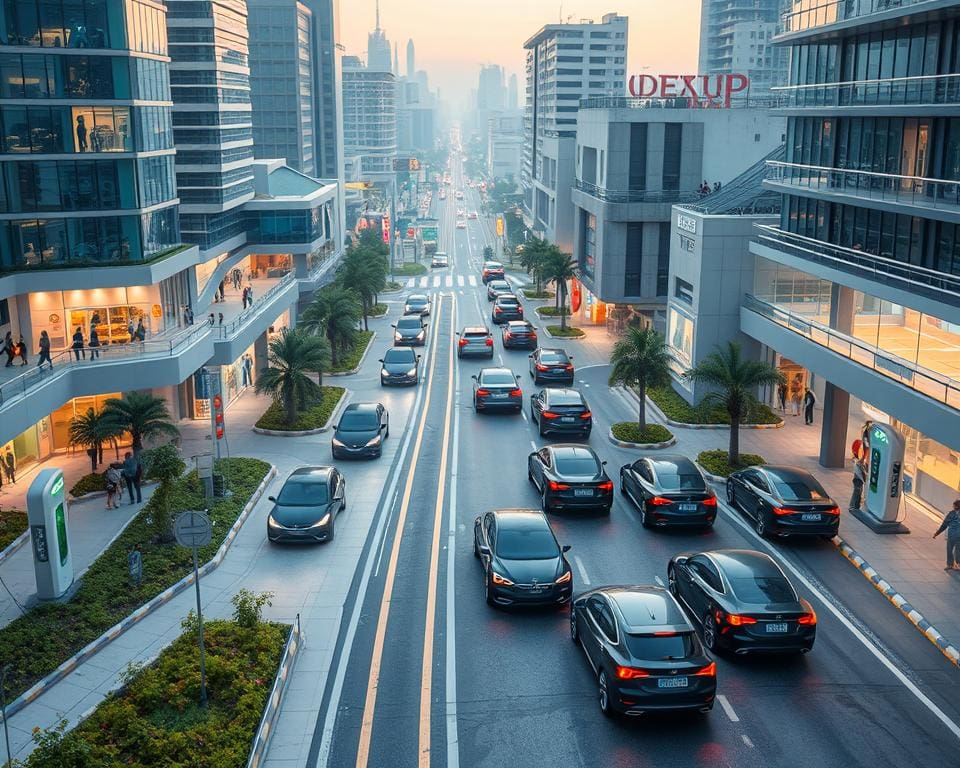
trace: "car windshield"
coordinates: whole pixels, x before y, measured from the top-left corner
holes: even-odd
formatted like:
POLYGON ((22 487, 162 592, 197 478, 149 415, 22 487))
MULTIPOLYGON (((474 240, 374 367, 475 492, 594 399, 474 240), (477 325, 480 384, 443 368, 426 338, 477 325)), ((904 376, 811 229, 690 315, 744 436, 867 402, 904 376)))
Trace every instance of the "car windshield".
POLYGON ((779 497, 785 501, 827 501, 830 497, 813 477, 805 478, 794 476, 784 476, 770 475, 773 485, 779 497))
POLYGON ((401 318, 397 323, 397 328, 405 330, 419 330, 423 327, 421 321, 417 318, 401 318))
POLYGON ((384 363, 405 363, 412 364, 415 360, 415 356, 411 350, 393 349, 388 349, 383 358, 384 363))
POLYGON ((705 484, 703 478, 698 474, 692 474, 671 472, 667 469, 658 469, 657 474, 657 478, 662 489, 667 491, 682 490, 701 491, 705 490, 705 484))
POLYGON ((363 412, 355 411, 344 413, 339 423, 338 428, 339 431, 362 431, 373 430, 377 428, 379 424, 379 420, 376 412, 363 412))
POLYGON ((797 597, 790 583, 782 576, 757 576, 730 579, 732 589, 738 599, 747 603, 775 603, 796 601, 797 597))
POLYGON ((559 557, 558 547, 551 532, 544 529, 522 529, 520 530, 502 530, 498 532, 496 543, 497 555, 503 559, 518 560, 539 560, 559 557))
POLYGON ((565 354, 561 352, 541 352, 540 361, 545 364, 557 364, 566 363, 567 359, 565 354))
POLYGON ((422 305, 427 303, 427 299, 424 297, 408 297, 407 303, 411 305, 422 305))
POLYGON ((509 330, 514 333, 523 333, 527 332, 531 330, 531 326, 525 323, 512 323, 512 321, 509 325, 509 330))
POLYGON ((490 285, 492 289, 497 290, 509 290, 510 287, 509 284, 504 281, 491 281, 490 285))
POLYGON ((487 330, 479 330, 474 329, 470 330, 466 330, 463 335, 469 338, 485 338, 488 334, 487 330))
POLYGON ((303 482, 289 479, 284 485, 277 499, 277 504, 293 506, 310 506, 324 504, 330 500, 326 482, 303 482))
POLYGON ((563 475, 588 475, 592 476, 598 474, 599 468, 596 460, 591 457, 558 457, 556 461, 556 468, 559 473, 563 475))
POLYGON ((686 632, 668 635, 625 634, 626 645, 632 656, 644 660, 653 661, 677 659, 684 659, 696 654, 698 650, 692 632, 686 632))
POLYGON ((502 270, 503 266, 501 263, 493 262, 487 262, 484 267, 489 270, 502 270))
POLYGON ((510 384, 515 385, 516 381, 512 373, 508 372, 487 372, 481 375, 481 383, 486 385, 493 384, 510 384))

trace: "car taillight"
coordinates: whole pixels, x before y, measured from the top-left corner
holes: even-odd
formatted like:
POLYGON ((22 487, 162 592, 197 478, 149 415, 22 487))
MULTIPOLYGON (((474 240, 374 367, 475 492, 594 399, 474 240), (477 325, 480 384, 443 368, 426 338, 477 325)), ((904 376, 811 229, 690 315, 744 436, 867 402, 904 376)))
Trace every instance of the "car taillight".
POLYGON ((645 670, 617 665, 616 670, 616 674, 619 679, 634 679, 648 677, 650 673, 645 670))
POLYGON ((502 308, 496 306, 494 310, 495 314, 499 314, 503 312, 502 308))
POLYGON ((725 614, 721 611, 716 611, 716 618, 719 623, 723 621, 732 626, 741 626, 757 624, 757 619, 748 616, 733 614, 725 614))
POLYGON ((827 510, 825 510, 825 514, 836 516, 840 515, 840 510, 838 506, 835 506, 827 510))
POLYGON ((513 337, 513 334, 511 332, 507 331, 504 334, 504 338, 506 338, 508 339, 513 337))
POLYGON ((716 665, 715 661, 710 663, 693 674, 696 676, 705 676, 716 677, 716 665))
POLYGON ((467 345, 468 343, 467 339, 461 338, 458 343, 459 347, 463 347, 467 345))
POLYGON ((481 396, 486 396, 490 394, 489 390, 483 389, 479 389, 476 391, 476 395, 481 396))
POLYGON ((798 618, 798 624, 808 626, 812 625, 816 625, 817 619, 815 612, 811 611, 803 615, 798 618))
POLYGON ((512 397, 522 397, 522 391, 519 387, 515 389, 511 390, 509 394, 512 397))
POLYGON ((575 369, 573 365, 568 363, 569 364, 565 364, 564 369, 569 372, 571 372, 575 369))
POLYGON ((717 507, 717 500, 715 496, 712 496, 700 502, 705 506, 712 507, 717 507))
POLYGON ((588 419, 592 418, 592 414, 589 410, 584 412, 580 414, 580 419, 588 419))
POLYGON ((598 485, 598 489, 602 491, 613 491, 613 484, 612 480, 608 480, 603 482, 598 485))
POLYGON ((789 508, 774 507, 772 510, 775 516, 784 516, 794 514, 796 510, 788 509, 789 508))
POLYGON ((550 480, 548 483, 549 490, 554 491, 566 490, 570 489, 570 485, 550 480))
POLYGON ((537 336, 535 332, 530 332, 529 334, 529 338, 532 340, 536 340, 537 338, 537 336))
POLYGON ((657 496, 650 498, 649 503, 657 506, 664 505, 669 505, 674 503, 672 499, 657 496))
POLYGON ((485 341, 485 345, 489 347, 493 347, 493 339, 488 337, 485 341))
POLYGON ((541 372, 549 370, 549 366, 538 363, 536 366, 536 369, 541 372))
POLYGON ((542 412, 542 417, 550 420, 558 418, 560 414, 553 412, 547 411, 542 412))

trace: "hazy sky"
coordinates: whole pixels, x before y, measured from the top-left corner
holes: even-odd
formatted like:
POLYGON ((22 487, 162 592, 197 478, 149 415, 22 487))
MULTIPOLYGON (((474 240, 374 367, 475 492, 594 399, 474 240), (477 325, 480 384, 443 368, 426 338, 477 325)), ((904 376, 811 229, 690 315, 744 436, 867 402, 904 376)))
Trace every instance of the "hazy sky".
MULTIPOLYGON (((457 104, 476 84, 480 64, 497 63, 519 76, 521 104, 523 97, 523 42, 545 24, 558 22, 561 17, 561 3, 550 0, 381 0, 381 24, 391 42, 399 43, 400 72, 405 75, 407 39, 413 37, 416 46, 417 68, 428 70, 432 88, 440 87, 444 100, 457 104)), ((699 30, 700 0, 565 0, 562 6, 563 20, 589 18, 599 23, 605 13, 614 12, 629 16, 628 73, 641 73, 646 66, 651 73, 696 73, 699 30)), ((340 0, 341 40, 348 54, 366 56, 367 32, 375 27, 375 0, 340 0)))

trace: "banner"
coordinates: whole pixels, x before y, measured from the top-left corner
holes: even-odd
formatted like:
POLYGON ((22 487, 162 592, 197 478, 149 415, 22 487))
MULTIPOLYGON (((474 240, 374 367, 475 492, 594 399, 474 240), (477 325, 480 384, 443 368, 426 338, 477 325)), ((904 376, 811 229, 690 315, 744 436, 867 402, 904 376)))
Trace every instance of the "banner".
POLYGON ((574 279, 575 280, 571 280, 570 290, 571 304, 571 309, 572 313, 579 311, 581 304, 582 297, 581 288, 579 281, 574 279))
POLYGON ((504 220, 502 216, 498 216, 496 220, 496 235, 501 238, 504 234, 504 220))

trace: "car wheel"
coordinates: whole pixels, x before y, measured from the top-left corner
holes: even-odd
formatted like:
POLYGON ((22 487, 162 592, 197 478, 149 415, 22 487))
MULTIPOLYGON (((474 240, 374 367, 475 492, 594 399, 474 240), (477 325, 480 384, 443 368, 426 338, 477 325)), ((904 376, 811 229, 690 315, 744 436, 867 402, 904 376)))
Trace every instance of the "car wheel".
POLYGON ((767 538, 767 530, 764 512, 760 511, 755 522, 755 528, 757 535, 761 538, 767 538))
POLYGON ((551 511, 551 507, 549 503, 546 491, 543 491, 541 495, 541 503, 542 511, 546 513, 551 511))
POLYGON ((668 589, 675 597, 677 594, 677 585, 675 567, 671 564, 668 568, 668 589))
POLYGON ((389 427, 390 426, 388 426, 385 431, 384 439, 388 439, 390 434, 389 427))
POLYGON ((575 611, 571 608, 570 619, 570 634, 571 640, 575 643, 579 643, 579 633, 575 611))
POLYGON ((711 651, 716 651, 717 645, 717 631, 715 617, 709 612, 704 615, 702 625, 704 647, 711 651))
POLYGON ((484 595, 486 603, 491 606, 495 604, 492 596, 490 592, 490 588, 489 579, 486 573, 484 573, 484 595))
POLYGON ((734 484, 732 480, 728 479, 726 485, 726 497, 729 504, 736 507, 735 497, 734 484))
POLYGON ((628 494, 622 471, 621 470, 620 479, 620 493, 624 496, 628 496, 628 494))
POLYGON ((329 532, 326 541, 328 543, 333 541, 335 537, 335 522, 336 518, 334 516, 329 523, 329 532))
POLYGON ((641 506, 640 510, 641 518, 641 523, 643 528, 648 529, 651 527, 646 508, 646 503, 644 502, 641 506))
POLYGON ((544 431, 542 423, 538 423, 538 433, 540 437, 544 437, 544 431))
POLYGON ((605 671, 601 669, 598 675, 598 702, 602 713, 606 716, 610 716, 612 712, 610 704, 608 685, 605 671))
POLYGON ((473 551, 474 557, 478 559, 480 558, 480 554, 477 542, 476 535, 474 537, 473 547, 473 551))

